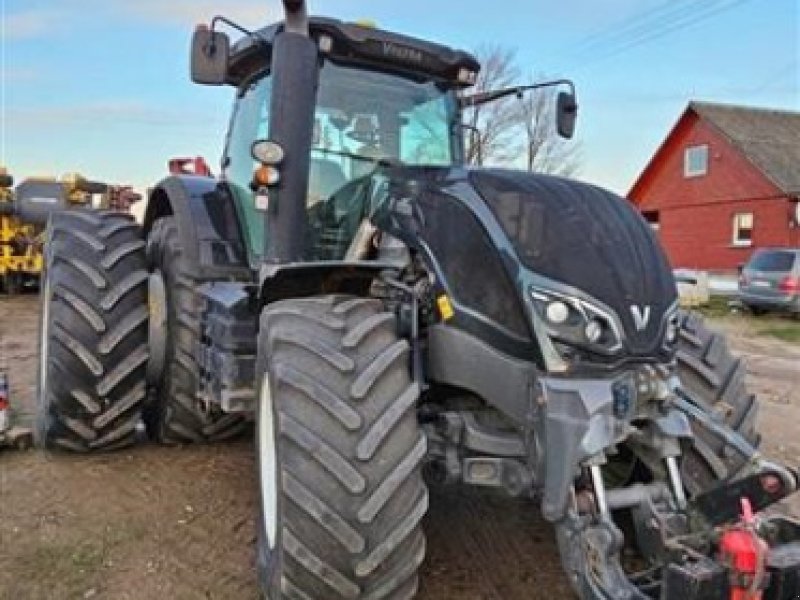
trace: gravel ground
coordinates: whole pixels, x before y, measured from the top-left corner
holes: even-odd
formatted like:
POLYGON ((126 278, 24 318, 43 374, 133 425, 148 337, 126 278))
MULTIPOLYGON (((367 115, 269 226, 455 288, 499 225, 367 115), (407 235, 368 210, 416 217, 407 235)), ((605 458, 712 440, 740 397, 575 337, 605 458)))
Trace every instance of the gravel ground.
MULTIPOLYGON (((144 444, 129 451, 107 455, 83 457, 46 455, 42 452, 0 452, 0 599, 39 599, 84 598, 137 599, 257 598, 253 567, 255 494, 253 447, 247 440, 208 447, 165 448, 144 444)), ((433 487, 426 525, 429 552, 422 573, 421 599, 503 600, 571 597, 561 572, 551 527, 540 518, 533 504, 480 490, 433 487)), ((766 453, 786 462, 800 464, 800 439, 797 435, 800 412, 800 348, 777 340, 755 336, 744 320, 725 319, 714 323, 729 333, 734 350, 748 359, 751 386, 762 398, 761 422, 766 453)), ((34 296, 0 299, 0 366, 8 370, 17 420, 24 423, 33 414, 38 302, 34 296)), ((800 497, 780 509, 800 515, 800 497)))

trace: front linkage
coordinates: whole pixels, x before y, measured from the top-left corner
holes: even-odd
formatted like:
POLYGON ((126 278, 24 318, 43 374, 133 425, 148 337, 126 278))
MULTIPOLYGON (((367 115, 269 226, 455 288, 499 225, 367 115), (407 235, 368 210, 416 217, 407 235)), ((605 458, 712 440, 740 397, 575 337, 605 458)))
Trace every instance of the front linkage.
POLYGON ((556 526, 564 567, 584 600, 633 599, 690 600, 797 600, 800 596, 800 522, 781 516, 753 515, 798 490, 798 475, 784 467, 765 460, 745 438, 699 407, 698 401, 676 385, 665 403, 668 416, 662 423, 662 436, 651 437, 647 442, 654 455, 663 455, 669 486, 662 482, 641 483, 623 488, 607 489, 598 461, 585 461, 585 485, 571 488, 570 506, 566 515, 556 526), (723 441, 730 449, 743 455, 748 462, 738 476, 687 500, 671 445, 677 448, 677 440, 670 433, 683 438, 677 415, 684 416, 723 441), (640 556, 631 560, 623 530, 635 536, 640 556), (620 527, 611 514, 628 509, 630 517, 620 527))

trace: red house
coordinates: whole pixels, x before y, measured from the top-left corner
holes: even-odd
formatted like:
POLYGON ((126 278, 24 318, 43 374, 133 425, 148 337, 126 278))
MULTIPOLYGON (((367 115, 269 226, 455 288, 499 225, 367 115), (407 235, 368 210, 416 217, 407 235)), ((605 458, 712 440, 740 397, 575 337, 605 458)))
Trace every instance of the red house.
POLYGON ((629 191, 628 197, 657 231, 674 268, 688 268, 712 271, 734 271, 748 259, 754 248, 766 246, 800 246, 800 224, 798 218, 800 195, 800 113, 692 101, 629 191))

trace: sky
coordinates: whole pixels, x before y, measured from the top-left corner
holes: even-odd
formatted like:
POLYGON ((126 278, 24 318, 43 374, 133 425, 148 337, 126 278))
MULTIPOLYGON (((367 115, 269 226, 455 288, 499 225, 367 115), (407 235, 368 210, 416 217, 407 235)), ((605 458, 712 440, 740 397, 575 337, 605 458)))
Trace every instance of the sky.
MULTIPOLYGON (((418 0, 309 0, 310 12, 348 20, 371 19, 380 27, 466 49, 495 44, 514 50, 525 84, 539 74, 569 77, 576 83, 580 108, 575 142, 580 148, 581 166, 578 177, 625 194, 691 99, 800 110, 800 0, 520 0, 513 2, 418 0)), ((79 172, 94 179, 132 184, 142 191, 165 176, 169 157, 202 155, 215 170, 218 165, 233 97, 233 89, 192 85, 189 78, 189 44, 194 25, 221 13, 252 29, 275 20, 279 13, 279 0, 0 0, 0 162, 20 179, 26 176, 79 172)))

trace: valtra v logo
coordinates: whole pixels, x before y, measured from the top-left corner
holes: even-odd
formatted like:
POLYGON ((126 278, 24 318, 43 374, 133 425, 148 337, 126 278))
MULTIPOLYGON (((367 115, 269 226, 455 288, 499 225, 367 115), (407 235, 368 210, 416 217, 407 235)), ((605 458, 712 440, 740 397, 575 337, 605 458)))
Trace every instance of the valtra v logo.
POLYGON ((630 306, 630 310, 633 318, 635 327, 637 331, 641 331, 645 329, 649 321, 651 309, 649 305, 641 306, 635 304, 630 306))

